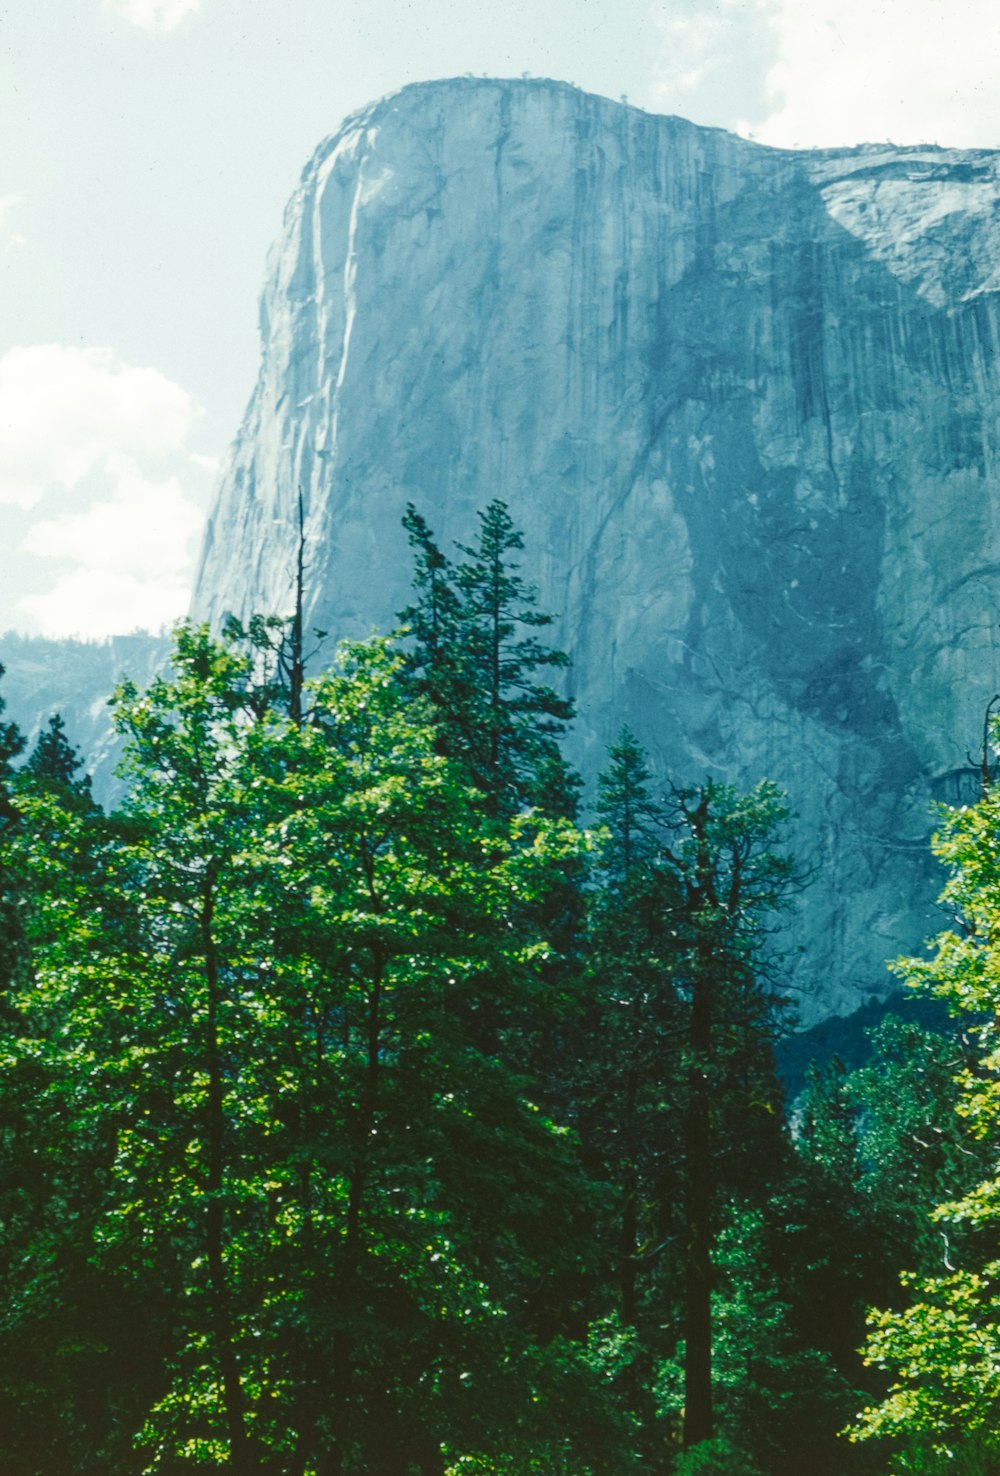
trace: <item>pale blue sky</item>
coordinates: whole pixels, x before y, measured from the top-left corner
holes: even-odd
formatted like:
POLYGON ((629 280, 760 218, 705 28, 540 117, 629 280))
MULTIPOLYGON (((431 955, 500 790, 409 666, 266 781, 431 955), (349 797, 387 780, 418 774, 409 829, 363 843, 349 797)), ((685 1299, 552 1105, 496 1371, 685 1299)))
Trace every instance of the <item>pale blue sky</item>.
POLYGON ((1000 143, 1000 96, 992 75, 1000 46, 1000 18, 981 0, 720 0, 419 0, 0 0, 0 627, 95 633, 157 622, 182 612, 202 513, 212 486, 212 466, 235 432, 257 370, 256 307, 267 251, 302 166, 318 141, 355 107, 410 81, 464 73, 551 76, 650 108, 736 129, 780 145, 840 144, 869 139, 993 146, 1000 143))

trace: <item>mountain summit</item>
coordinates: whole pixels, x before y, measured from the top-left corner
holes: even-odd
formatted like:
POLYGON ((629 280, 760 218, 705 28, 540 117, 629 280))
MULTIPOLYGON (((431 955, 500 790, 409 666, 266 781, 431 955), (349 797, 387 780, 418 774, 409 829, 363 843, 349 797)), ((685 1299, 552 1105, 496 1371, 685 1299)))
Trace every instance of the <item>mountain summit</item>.
POLYGON ((570 682, 579 710, 573 757, 592 773, 622 722, 631 724, 661 770, 682 782, 714 773, 740 785, 768 775, 787 788, 798 814, 794 849, 817 878, 800 904, 792 936, 822 973, 822 1013, 889 988, 882 961, 932 930, 935 883, 926 849, 931 799, 967 794, 987 702, 1000 685, 997 626, 1000 154, 884 145, 815 152, 782 151, 542 81, 456 80, 409 87, 348 119, 314 154, 288 207, 261 304, 261 375, 225 470, 209 527, 194 607, 201 616, 289 607, 299 489, 306 507, 311 621, 340 636, 389 627, 407 600, 410 562, 399 517, 412 500, 446 548, 473 535, 475 509, 499 496, 526 534, 524 565, 574 662, 570 682))

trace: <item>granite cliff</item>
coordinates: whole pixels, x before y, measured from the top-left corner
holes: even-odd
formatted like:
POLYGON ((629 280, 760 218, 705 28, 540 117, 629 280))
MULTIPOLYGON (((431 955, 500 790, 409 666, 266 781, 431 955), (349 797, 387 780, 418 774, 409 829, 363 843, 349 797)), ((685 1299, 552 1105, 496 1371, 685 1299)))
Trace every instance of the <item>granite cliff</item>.
POLYGON ((787 788, 798 813, 793 846, 817 879, 797 908, 793 936, 806 950, 801 982, 819 981, 805 1016, 851 1007, 890 987, 882 961, 936 927, 934 870, 926 854, 930 802, 968 793, 985 704, 1000 684, 997 624, 1000 154, 882 145, 823 152, 785 152, 545 82, 462 80, 413 86, 352 117, 315 152, 288 207, 261 302, 261 376, 224 472, 206 539, 194 610, 204 617, 289 606, 297 489, 307 505, 311 620, 341 635, 388 627, 406 600, 410 563, 399 517, 413 500, 444 544, 470 537, 476 507, 501 496, 526 534, 525 567, 574 662, 570 683, 580 711, 571 756, 591 774, 622 721, 632 724, 660 770, 684 781, 712 773, 741 784, 768 775, 787 788))

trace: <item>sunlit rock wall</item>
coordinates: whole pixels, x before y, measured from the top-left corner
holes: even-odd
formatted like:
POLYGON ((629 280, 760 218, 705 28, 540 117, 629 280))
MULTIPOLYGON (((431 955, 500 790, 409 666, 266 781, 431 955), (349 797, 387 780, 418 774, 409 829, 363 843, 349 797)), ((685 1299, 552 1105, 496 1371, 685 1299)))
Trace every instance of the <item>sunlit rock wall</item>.
POLYGON ((315 152, 289 205, 262 299, 260 379, 225 470, 207 537, 195 608, 199 615, 289 607, 298 489, 307 509, 311 620, 341 635, 388 627, 408 596, 409 558, 399 520, 407 500, 421 509, 445 546, 473 535, 475 509, 501 496, 526 534, 524 565, 574 662, 570 685, 580 711, 571 755, 592 775, 620 724, 632 724, 662 773, 683 782, 714 774, 742 785, 766 774, 787 787, 797 812, 793 847, 816 880, 794 909, 786 939, 805 951, 796 971, 806 1019, 889 989, 882 961, 934 929, 937 876, 926 855, 930 800, 967 794, 986 701, 998 688, 997 373, 1000 206, 997 154, 883 146, 831 152, 786 153, 546 82, 459 80, 411 87, 353 117, 315 152))

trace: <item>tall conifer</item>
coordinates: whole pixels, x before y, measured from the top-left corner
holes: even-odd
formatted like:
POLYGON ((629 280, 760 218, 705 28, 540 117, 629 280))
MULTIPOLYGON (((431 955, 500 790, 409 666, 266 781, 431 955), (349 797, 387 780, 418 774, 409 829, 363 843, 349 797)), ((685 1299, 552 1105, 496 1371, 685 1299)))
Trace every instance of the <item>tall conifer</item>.
POLYGON ((479 536, 475 544, 458 546, 465 560, 454 566, 439 549, 425 521, 411 505, 404 520, 415 554, 414 588, 418 599, 401 614, 411 633, 410 663, 419 687, 432 703, 443 750, 462 761, 491 813, 501 818, 542 800, 569 814, 575 803, 575 785, 559 754, 558 739, 573 715, 572 703, 538 678, 541 671, 567 667, 566 654, 543 643, 533 632, 551 625, 554 617, 536 610, 536 593, 522 578, 515 556, 524 545, 504 502, 496 500, 479 513, 479 536))

